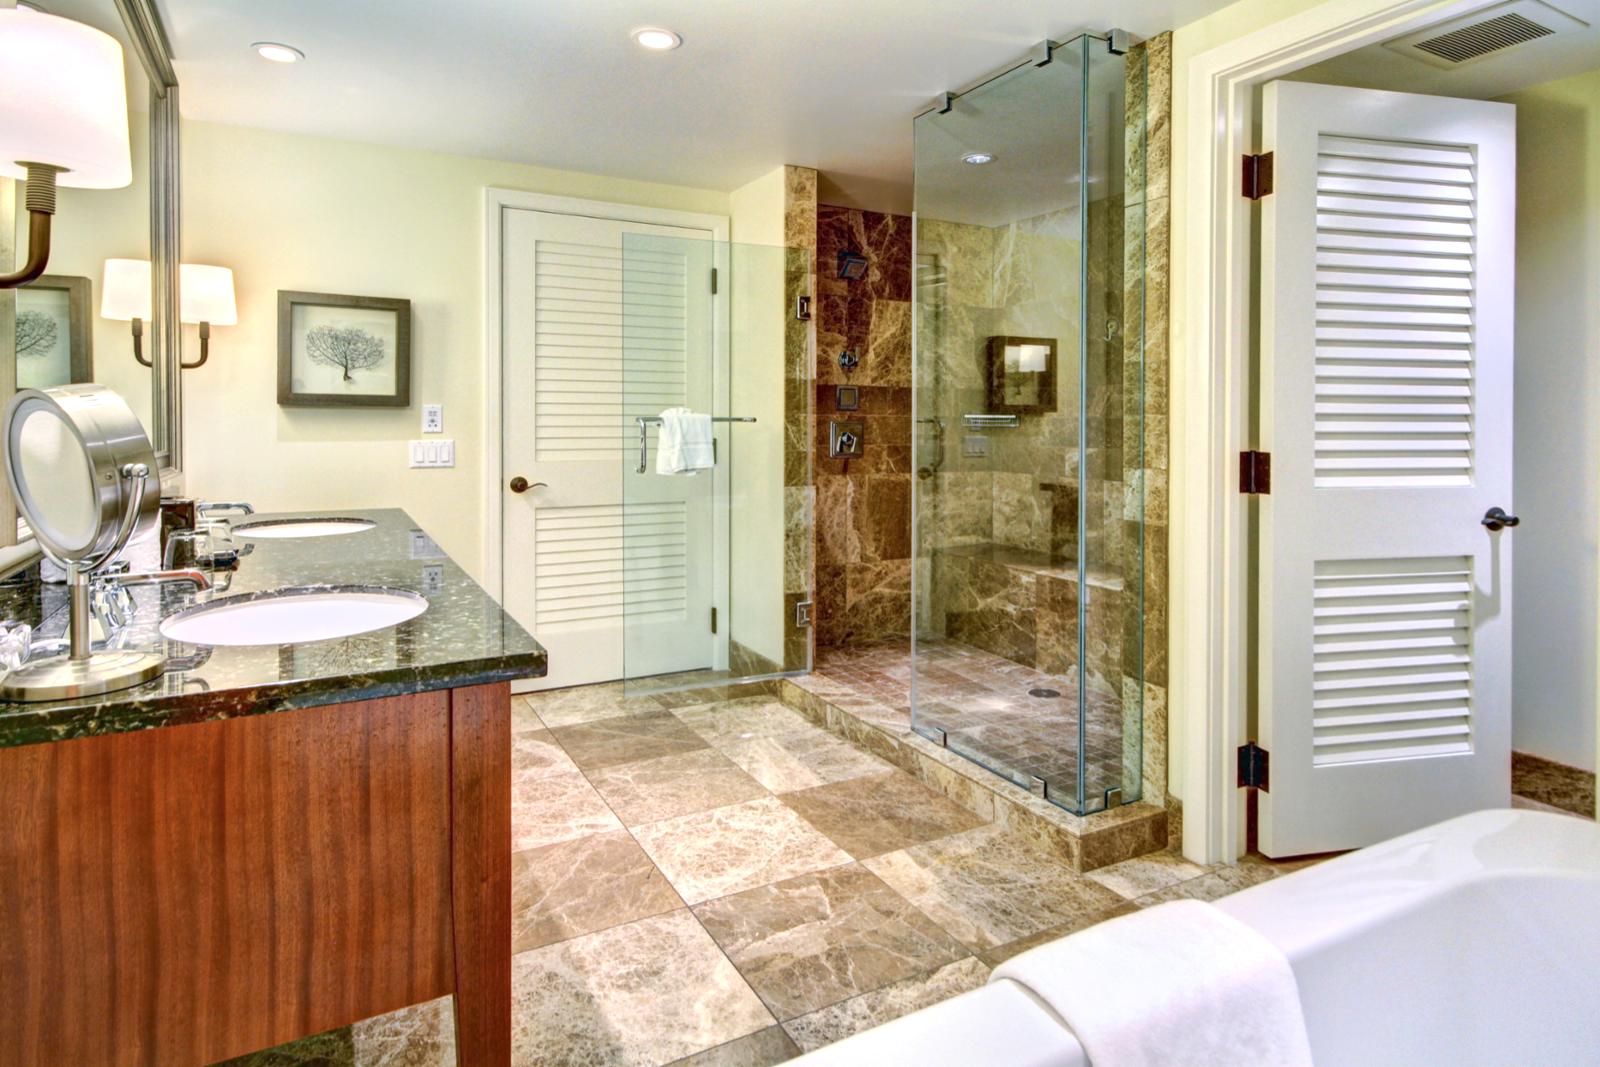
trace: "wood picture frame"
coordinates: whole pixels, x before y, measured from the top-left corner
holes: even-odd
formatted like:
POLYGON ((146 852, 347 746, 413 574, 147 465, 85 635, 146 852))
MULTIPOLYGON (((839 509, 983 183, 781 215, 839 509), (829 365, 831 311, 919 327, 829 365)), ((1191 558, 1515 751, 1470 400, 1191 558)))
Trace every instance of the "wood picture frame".
POLYGON ((16 388, 42 387, 89 382, 93 380, 93 332, 92 283, 88 277, 46 274, 18 289, 16 313, 17 349, 16 388), (38 368, 38 376, 30 377, 30 361, 48 360, 50 369, 38 368), (30 355, 28 349, 36 349, 37 355, 30 355))
POLYGON ((1057 344, 1056 339, 1000 335, 990 337, 987 342, 988 412, 994 414, 1042 414, 1056 411, 1057 344), (1042 365, 1037 369, 1025 369, 1030 362, 1038 361, 1042 356, 1042 365))
POLYGON ((278 291, 278 405, 283 406, 324 407, 410 407, 411 361, 410 301, 406 299, 289 291, 278 291))

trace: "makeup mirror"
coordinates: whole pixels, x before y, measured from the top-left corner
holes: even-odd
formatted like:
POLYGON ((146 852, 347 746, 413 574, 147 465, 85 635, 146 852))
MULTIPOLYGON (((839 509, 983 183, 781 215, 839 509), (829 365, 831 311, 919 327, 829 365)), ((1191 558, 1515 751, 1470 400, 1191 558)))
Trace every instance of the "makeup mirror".
POLYGON ((31 701, 65 699, 139 685, 161 675, 165 659, 157 653, 133 650, 93 651, 90 638, 89 581, 95 571, 114 561, 128 544, 148 538, 159 526, 160 491, 152 445, 133 409, 116 393, 95 383, 18 391, 6 408, 3 423, 4 468, 14 501, 45 554, 67 570, 69 591, 69 653, 28 662, 0 682, 0 700, 31 701))

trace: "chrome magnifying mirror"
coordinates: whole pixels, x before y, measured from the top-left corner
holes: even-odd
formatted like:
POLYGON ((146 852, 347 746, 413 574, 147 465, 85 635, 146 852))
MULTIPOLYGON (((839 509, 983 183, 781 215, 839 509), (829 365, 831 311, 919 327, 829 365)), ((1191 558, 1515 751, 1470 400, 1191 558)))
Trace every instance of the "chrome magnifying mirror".
POLYGON ((28 662, 0 682, 0 700, 41 701, 89 695, 142 684, 161 675, 165 661, 159 652, 91 649, 89 582, 95 571, 115 561, 127 545, 148 538, 159 526, 160 488, 152 446, 133 411, 118 394, 95 383, 17 391, 4 414, 4 467, 19 512, 26 520, 43 552, 66 570, 69 588, 69 653, 28 662))

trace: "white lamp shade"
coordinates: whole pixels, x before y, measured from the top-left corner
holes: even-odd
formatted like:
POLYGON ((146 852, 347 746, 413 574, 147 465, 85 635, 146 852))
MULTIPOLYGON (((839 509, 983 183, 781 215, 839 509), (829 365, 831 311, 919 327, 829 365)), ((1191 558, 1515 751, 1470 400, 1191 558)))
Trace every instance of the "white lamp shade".
POLYGON ((75 21, 24 9, 0 9, 0 177, 25 178, 23 163, 50 164, 63 169, 56 179, 61 186, 90 188, 121 188, 130 184, 132 176, 122 47, 112 36, 75 21))
POLYGON ((109 259, 105 263, 102 292, 101 316, 108 319, 129 320, 136 318, 147 320, 151 318, 152 290, 151 262, 147 260, 109 259))
POLYGON ((180 320, 184 323, 208 322, 213 325, 231 326, 237 324, 237 318, 232 270, 225 267, 183 263, 180 267, 180 320))

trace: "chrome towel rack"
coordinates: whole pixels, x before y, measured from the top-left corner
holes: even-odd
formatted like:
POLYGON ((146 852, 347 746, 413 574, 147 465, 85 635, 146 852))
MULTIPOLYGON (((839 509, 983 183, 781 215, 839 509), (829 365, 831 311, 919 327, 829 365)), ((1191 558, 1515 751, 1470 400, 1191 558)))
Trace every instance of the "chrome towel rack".
MULTIPOLYGON (((639 432, 639 464, 636 472, 643 475, 648 469, 648 427, 652 425, 661 426, 663 419, 659 416, 636 416, 636 422, 639 432)), ((723 417, 712 416, 712 423, 757 423, 756 417, 735 416, 723 417)))

